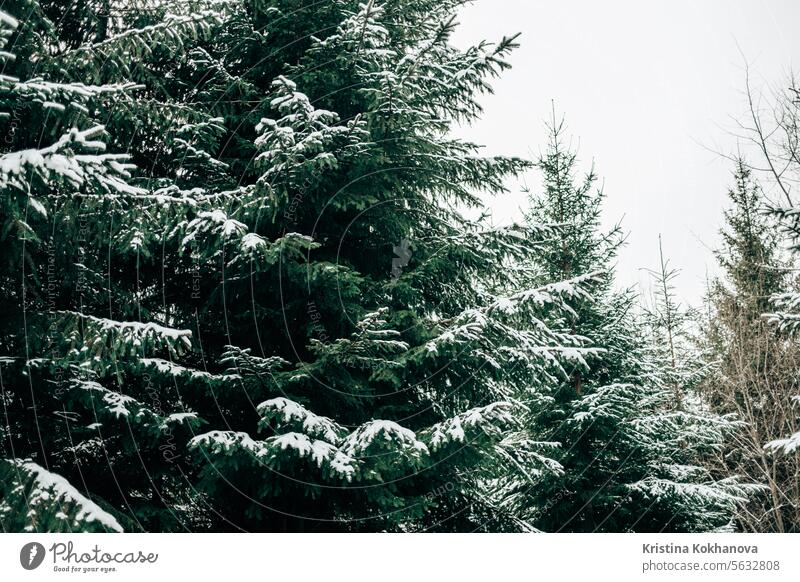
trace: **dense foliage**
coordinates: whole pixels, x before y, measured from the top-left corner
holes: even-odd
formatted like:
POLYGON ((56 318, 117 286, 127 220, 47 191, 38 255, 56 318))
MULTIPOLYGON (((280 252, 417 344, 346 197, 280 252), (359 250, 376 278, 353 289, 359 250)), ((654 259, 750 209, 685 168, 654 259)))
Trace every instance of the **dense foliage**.
MULTIPOLYGON (((724 333, 698 347, 670 287, 671 271, 662 263, 658 301, 642 314, 637 295, 614 285, 614 260, 623 237, 600 228, 603 196, 593 171, 579 179, 577 154, 564 145, 563 125, 554 118, 546 154, 536 161, 482 154, 478 146, 452 137, 453 126, 481 116, 480 98, 508 65, 515 36, 460 49, 450 42, 461 0, 333 0, 312 4, 293 0, 84 0, 10 0, 0 13, 0 177, 3 268, 0 272, 0 524, 5 531, 702 531, 742 526, 741 513, 766 491, 747 465, 727 463, 732 440, 752 426, 709 380, 725 373, 724 333), (504 192, 511 179, 534 169, 543 174, 544 187, 532 193, 525 224, 497 228, 480 212, 491 195, 504 192)), ((788 452, 795 437, 770 432, 759 451, 788 452)), ((741 256, 725 254, 731 276, 747 278, 741 256)), ((725 243, 739 249, 735 232, 725 243)))

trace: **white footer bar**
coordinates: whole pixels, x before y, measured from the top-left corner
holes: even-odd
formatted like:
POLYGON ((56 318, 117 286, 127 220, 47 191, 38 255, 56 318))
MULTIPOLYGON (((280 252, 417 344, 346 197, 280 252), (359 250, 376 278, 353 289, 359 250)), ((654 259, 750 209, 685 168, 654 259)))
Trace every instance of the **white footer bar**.
POLYGON ((309 582, 411 581, 416 582, 439 581, 574 580, 702 580, 706 581, 755 580, 800 580, 800 537, 795 535, 727 534, 656 535, 644 534, 544 534, 513 535, 489 534, 228 534, 0 534, 0 580, 74 580, 97 579, 120 581, 145 579, 230 582, 249 579, 309 582))

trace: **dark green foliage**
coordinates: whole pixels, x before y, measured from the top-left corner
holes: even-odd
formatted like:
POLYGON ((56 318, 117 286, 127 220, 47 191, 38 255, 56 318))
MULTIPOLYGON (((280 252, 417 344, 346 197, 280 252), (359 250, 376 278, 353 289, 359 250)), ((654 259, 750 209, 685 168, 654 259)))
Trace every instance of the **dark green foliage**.
MULTIPOLYGON (((447 137, 452 120, 470 120, 481 111, 476 99, 506 64, 513 38, 458 51, 448 43, 457 4, 416 0, 383 4, 333 1, 311 11, 291 1, 207 3, 131 7, 78 5, 66 16, 55 6, 35 4, 37 17, 18 29, 11 44, 64 84, 79 79, 106 84, 84 90, 37 88, 44 98, 72 100, 57 111, 65 131, 64 164, 93 164, 86 177, 60 172, 3 172, 10 248, 6 254, 15 276, 25 264, 26 312, 3 327, 5 395, 11 419, 3 438, 7 457, 34 459, 82 485, 138 529, 167 531, 187 529, 308 530, 464 529, 487 502, 473 492, 480 467, 490 466, 505 433, 518 422, 509 386, 550 375, 574 340, 543 325, 528 330, 518 323, 564 307, 582 283, 534 289, 523 288, 504 267, 527 258, 544 229, 493 229, 464 219, 456 208, 477 205, 476 190, 500 191, 505 178, 527 166, 521 159, 480 157, 477 146, 447 137), (82 148, 98 150, 101 120, 115 153, 81 159, 82 148), (48 435, 42 443, 30 439, 38 428, 48 435), (42 280, 53 282, 51 295, 42 294, 42 280), (442 511, 459 519, 439 520, 442 511), (63 191, 48 190, 62 180, 63 191)), ((10 109, 32 73, 23 64, 8 89, 10 109)), ((26 135, 45 141, 53 125, 25 118, 26 135)), ((10 276, 2 285, 4 301, 12 303, 21 295, 20 279, 10 276)), ((10 155, 29 145, 14 142, 10 155)), ((518 453, 506 442, 505 455, 518 453)))
POLYGON ((461 0, 332 0, 320 3, 274 0, 142 2, 21 0, 3 4, 0 91, 0 178, 3 269, 0 273, 0 366, 2 397, 0 521, 9 530, 242 531, 701 530, 723 525, 741 492, 734 483, 719 483, 690 463, 716 447, 728 423, 674 405, 664 371, 650 356, 629 294, 613 291, 612 261, 621 242, 619 228, 603 234, 594 173, 577 182, 574 154, 562 146, 560 125, 539 167, 546 177, 544 196, 534 199, 528 225, 497 228, 464 215, 532 164, 518 158, 484 156, 477 145, 450 137, 454 122, 474 122, 492 79, 506 69, 516 36, 459 50, 450 41, 461 0), (32 513, 20 514, 20 495, 42 501, 32 513))
POLYGON ((602 191, 596 189, 594 170, 578 181, 576 153, 564 144, 564 124, 554 118, 550 128, 550 144, 537 164, 544 177, 544 191, 532 199, 530 220, 553 224, 556 234, 533 253, 543 277, 555 280, 593 273, 598 281, 590 296, 573 305, 574 312, 556 323, 589 342, 593 349, 583 366, 574 366, 551 389, 549 403, 538 408, 529 420, 531 433, 542 441, 560 443, 552 458, 561 466, 518 491, 526 501, 516 501, 522 515, 536 529, 547 531, 702 531, 727 525, 734 507, 747 492, 734 481, 717 481, 696 462, 720 447, 726 435, 735 426, 729 421, 683 405, 683 398, 677 398, 668 361, 651 354, 644 326, 636 319, 634 294, 612 290, 614 258, 622 240, 619 227, 605 233, 600 230, 602 191))

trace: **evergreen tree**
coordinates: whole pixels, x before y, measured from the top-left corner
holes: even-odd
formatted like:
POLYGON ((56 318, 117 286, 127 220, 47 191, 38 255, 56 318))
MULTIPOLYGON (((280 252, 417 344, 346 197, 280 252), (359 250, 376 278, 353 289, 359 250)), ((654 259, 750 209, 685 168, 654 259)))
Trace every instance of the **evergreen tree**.
POLYGON ((690 306, 685 308, 678 300, 674 284, 680 273, 678 269, 672 268, 663 251, 661 237, 659 234, 659 267, 649 271, 653 285, 652 297, 644 304, 643 321, 647 334, 648 350, 664 385, 672 387, 674 404, 677 409, 685 408, 685 401, 687 397, 693 400, 689 407, 698 405, 698 387, 711 371, 712 365, 703 358, 696 335, 698 328, 695 324, 700 318, 698 310, 690 306))
MULTIPOLYGON (((544 440, 561 444, 556 458, 562 470, 545 474, 537 486, 523 490, 528 520, 535 528, 546 531, 693 531, 717 528, 728 523, 733 506, 745 491, 733 480, 718 482, 695 464, 698 457, 718 447, 730 422, 684 410, 658 367, 666 365, 650 357, 643 327, 634 316, 635 298, 632 293, 613 290, 613 260, 622 241, 618 227, 604 233, 600 227, 603 192, 595 186, 596 176, 593 170, 581 180, 577 179, 577 154, 564 143, 564 123, 554 118, 549 127, 551 141, 537 164, 544 176, 544 191, 531 202, 531 220, 554 225, 556 233, 537 254, 544 276, 553 280, 594 273, 599 280, 591 295, 572 305, 573 313, 560 322, 572 333, 585 338, 595 350, 585 369, 575 367, 552 391, 552 404, 539 410, 530 420, 532 430, 544 440)), ((667 287, 667 304, 675 316, 667 287)))
POLYGON ((747 491, 734 480, 718 479, 698 466, 697 458, 717 451, 732 422, 690 405, 696 379, 681 363, 682 342, 670 342, 669 360, 646 338, 679 337, 681 322, 663 266, 664 297, 647 326, 634 317, 635 295, 613 290, 613 262, 621 241, 619 228, 603 233, 594 172, 578 182, 576 155, 561 142, 563 127, 554 123, 549 151, 538 161, 546 182, 526 225, 500 228, 465 218, 464 209, 481 209, 479 193, 495 194, 531 164, 518 158, 482 156, 479 146, 451 137, 453 123, 474 121, 481 113, 479 98, 507 65, 516 37, 460 49, 453 46, 454 14, 466 0, 336 0, 310 4, 287 0, 79 0, 11 0, 0 13, 0 174, 3 269, 0 273, 0 379, 4 420, 0 428, 0 525, 6 531, 532 531, 708 530, 724 525, 747 491))
MULTIPOLYGON (((204 275, 199 326, 208 367, 238 378, 218 401, 197 398, 196 408, 212 429, 190 441, 202 470, 197 486, 230 522, 244 528, 289 530, 470 529, 483 501, 474 492, 475 471, 489 462, 516 417, 507 386, 518 379, 534 377, 558 359, 561 336, 545 328, 518 330, 512 320, 560 303, 573 289, 520 289, 502 266, 529 254, 529 246, 519 229, 489 229, 463 219, 456 208, 477 205, 473 190, 500 191, 504 178, 526 166, 518 159, 480 157, 475 146, 446 136, 453 119, 471 120, 480 112, 476 99, 490 77, 506 67, 504 56, 515 46, 512 38, 459 51, 449 44, 456 2, 417 1, 382 3, 331 2, 321 10, 297 10, 293 2, 280 2, 235 13, 207 51, 262 107, 227 114, 238 148, 221 154, 242 185, 241 191, 178 225, 179 246, 196 243, 192 257, 213 275, 204 275), (287 23, 265 38, 259 30, 267 22, 287 23), (304 40, 282 51, 288 37, 304 40), (230 306, 250 305, 250 314, 230 306), (218 314, 227 313, 227 327, 218 314)), ((176 293, 187 283, 171 277, 176 293)))
POLYGON ((175 398, 166 398, 154 382, 131 382, 131 372, 146 365, 145 355, 177 356, 190 348, 190 332, 169 327, 169 317, 158 322, 141 308, 142 289, 128 284, 136 275, 139 236, 136 228, 146 204, 161 200, 142 179, 134 179, 129 154, 105 152, 123 149, 118 128, 133 120, 150 118, 149 104, 137 100, 147 88, 135 80, 147 76, 147 45, 197 37, 203 26, 192 22, 133 28, 111 7, 92 16, 95 4, 76 5, 68 16, 79 20, 103 18, 102 33, 65 26, 58 3, 12 2, 3 7, 25 16, 24 22, 2 13, 3 73, 0 77, 0 119, 5 137, 0 155, 4 268, 0 282, 0 300, 3 304, 0 340, 4 414, 2 448, 4 479, 0 494, 4 508, 20 512, 20 490, 37 501, 28 513, 3 512, 3 528, 36 531, 174 529, 191 520, 184 509, 194 494, 174 466, 175 442, 202 422, 175 398), (133 68, 130 56, 139 46, 142 57, 133 68), (169 507, 159 489, 175 497, 169 507))
POLYGON ((658 430, 652 433, 660 458, 673 461, 656 467, 670 476, 663 483, 667 493, 682 495, 685 506, 679 510, 693 512, 692 520, 682 527, 697 531, 720 528, 731 531, 734 527, 733 513, 758 493, 759 485, 732 471, 722 471, 707 461, 724 453, 736 433, 746 426, 734 413, 715 412, 704 398, 703 383, 713 374, 715 365, 704 357, 696 323, 701 319, 697 309, 680 305, 674 287, 674 281, 679 275, 679 271, 670 267, 669 262, 665 257, 659 235, 659 267, 650 271, 654 286, 653 300, 644 309, 643 326, 650 371, 648 379, 656 389, 655 398, 660 403, 653 414, 643 422, 643 426, 651 425, 658 430), (701 510, 705 502, 707 511, 701 510))
POLYGON ((708 321, 704 323, 704 346, 709 360, 718 362, 715 372, 703 382, 702 391, 714 410, 724 414, 735 414, 744 424, 733 436, 711 466, 712 470, 728 474, 740 474, 749 482, 760 484, 764 490, 736 513, 739 528, 754 531, 791 531, 798 522, 793 507, 797 501, 797 459, 765 453, 764 445, 782 438, 793 430, 796 420, 791 398, 796 394, 795 376, 799 354, 797 343, 779 333, 787 320, 777 315, 773 317, 781 325, 773 325, 762 315, 772 307, 770 298, 785 297, 789 288, 785 265, 780 254, 780 241, 773 220, 766 214, 763 194, 744 160, 737 160, 734 176, 734 186, 729 192, 730 207, 725 212, 725 227, 722 232, 723 245, 717 256, 725 277, 712 282, 707 299, 710 311, 708 321))

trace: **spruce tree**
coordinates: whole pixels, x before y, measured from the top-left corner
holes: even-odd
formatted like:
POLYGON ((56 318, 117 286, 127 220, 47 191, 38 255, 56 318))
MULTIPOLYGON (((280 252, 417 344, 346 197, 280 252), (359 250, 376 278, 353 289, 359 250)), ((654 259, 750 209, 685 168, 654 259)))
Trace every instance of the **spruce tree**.
POLYGON ((735 414, 744 424, 733 435, 711 466, 716 471, 741 475, 750 482, 761 485, 763 491, 737 512, 738 528, 754 531, 792 531, 797 520, 791 505, 797 500, 797 460, 791 456, 771 455, 764 450, 765 444, 778 441, 793 431, 796 420, 791 398, 796 394, 795 377, 799 355, 797 343, 781 334, 779 330, 790 328, 789 320, 780 315, 764 318, 764 312, 775 308, 772 302, 776 297, 785 298, 790 289, 776 225, 767 212, 764 195, 746 163, 741 159, 736 162, 733 185, 728 194, 730 206, 725 212, 725 226, 722 232, 723 246, 717 254, 724 275, 711 283, 708 296, 709 316, 704 325, 703 343, 709 360, 717 362, 715 373, 709 376, 702 384, 703 394, 714 410, 723 414, 735 414))
POLYGON ((461 0, 333 0, 309 5, 292 0, 86 1, 19 0, 4 4, 0 19, 0 155, 4 268, 0 276, 0 382, 4 412, 0 433, 0 527, 13 531, 545 531, 704 530, 725 525, 745 489, 697 468, 697 456, 716 450, 731 422, 687 407, 691 381, 679 367, 666 368, 646 336, 676 332, 673 304, 666 301, 667 329, 634 318, 635 295, 614 290, 612 264, 621 240, 619 228, 603 234, 594 173, 576 182, 576 155, 561 143, 562 128, 554 124, 550 149, 538 162, 546 177, 544 196, 534 199, 529 224, 500 228, 464 216, 531 164, 518 158, 484 156, 477 145, 450 137, 453 124, 478 119, 480 97, 507 65, 516 37, 459 49, 450 42, 461 0))
POLYGON ((674 405, 678 409, 689 409, 703 405, 699 397, 700 385, 713 372, 714 363, 706 359, 699 344, 703 342, 698 336, 701 330, 697 323, 702 321, 701 311, 692 306, 684 306, 679 300, 675 286, 681 270, 671 267, 670 262, 665 256, 660 235, 659 236, 659 262, 657 268, 647 270, 651 276, 652 290, 650 296, 642 298, 643 307, 642 320, 646 334, 648 354, 661 383, 672 388, 674 405))
MULTIPOLYGON (((659 267, 650 271, 654 288, 652 300, 645 305, 642 327, 646 341, 645 351, 650 370, 646 378, 654 388, 655 411, 641 422, 643 428, 652 427, 651 435, 659 457, 668 462, 652 465, 667 476, 660 479, 667 501, 677 495, 676 522, 686 521, 681 525, 674 524, 680 530, 701 531, 715 529, 730 531, 736 527, 733 516, 748 500, 757 495, 759 486, 733 470, 721 471, 708 460, 724 455, 737 433, 746 426, 735 413, 716 411, 705 400, 704 384, 715 372, 715 362, 707 360, 699 336, 700 328, 696 322, 703 321, 697 309, 680 305, 674 285, 680 271, 670 267, 659 236, 659 267)), ((654 483, 660 480, 649 478, 654 483)))
POLYGON ((3 73, 0 77, 0 120, 6 136, 0 158, 3 240, 1 367, 5 421, 2 430, 2 521, 4 529, 37 531, 172 530, 191 520, 186 509, 193 494, 173 464, 179 438, 187 439, 200 420, 176 398, 167 398, 154 381, 131 382, 132 371, 144 367, 148 356, 176 357, 190 348, 191 331, 172 328, 168 317, 159 321, 141 307, 142 288, 134 285, 140 237, 136 228, 148 203, 162 202, 143 178, 136 178, 119 128, 132 120, 152 117, 146 95, 147 56, 163 45, 198 37, 203 27, 192 18, 136 28, 112 8, 92 14, 95 4, 76 5, 64 21, 58 3, 9 3, 3 7, 25 17, 22 21, 2 12, 3 73), (64 24, 73 17, 80 21, 106 19, 96 31, 64 24), (35 501, 27 512, 20 503, 24 496, 35 501), (141 58, 134 67, 130 58, 138 46, 141 58))
POLYGON ((538 484, 517 493, 524 495, 527 521, 537 529, 545 531, 698 531, 724 526, 730 519, 733 505, 741 499, 744 491, 735 481, 719 482, 695 464, 698 457, 719 447, 729 422, 684 410, 671 387, 664 382, 660 367, 666 364, 651 358, 643 326, 634 315, 636 298, 632 292, 613 289, 613 261, 622 240, 618 226, 605 233, 600 228, 603 191, 597 188, 593 169, 580 181, 577 176, 577 154, 564 142, 564 122, 554 116, 549 128, 550 142, 537 164, 545 179, 542 195, 532 197, 530 220, 555 226, 555 235, 536 253, 544 277, 554 280, 594 273, 597 282, 591 294, 572 305, 572 313, 560 322, 571 333, 583 338, 594 351, 587 360, 588 367, 571 369, 551 393, 551 405, 540 409, 530 420, 531 429, 541 440, 560 444, 556 458, 561 470, 545 473, 538 484))
MULTIPOLYGON (((471 529, 485 502, 474 490, 476 470, 490 462, 516 418, 508 387, 516 379, 537 376, 558 357, 559 336, 547 328, 517 329, 514 320, 560 303, 573 289, 521 289, 502 266, 529 254, 529 244, 520 229, 490 229, 462 218, 457 208, 478 205, 474 190, 501 191, 504 178, 526 166, 520 159, 480 157, 474 145, 447 137, 452 120, 473 120, 480 110, 475 98, 488 87, 487 79, 507 67, 504 57, 515 45, 512 38, 459 51, 449 44, 457 2, 406 1, 383 3, 332 2, 320 10, 300 10, 288 1, 234 13, 207 52, 260 106, 228 114, 236 148, 220 153, 235 175, 241 190, 178 225, 176 240, 204 270, 199 326, 206 360, 216 383, 223 373, 237 378, 217 399, 197 398, 195 406, 210 427, 189 443, 200 468, 198 487, 229 522, 248 529, 290 530, 471 529), (262 23, 285 23, 272 36, 259 34, 262 23), (304 40, 283 51, 287 38, 304 40)), ((187 284, 171 277, 176 295, 187 284)))

